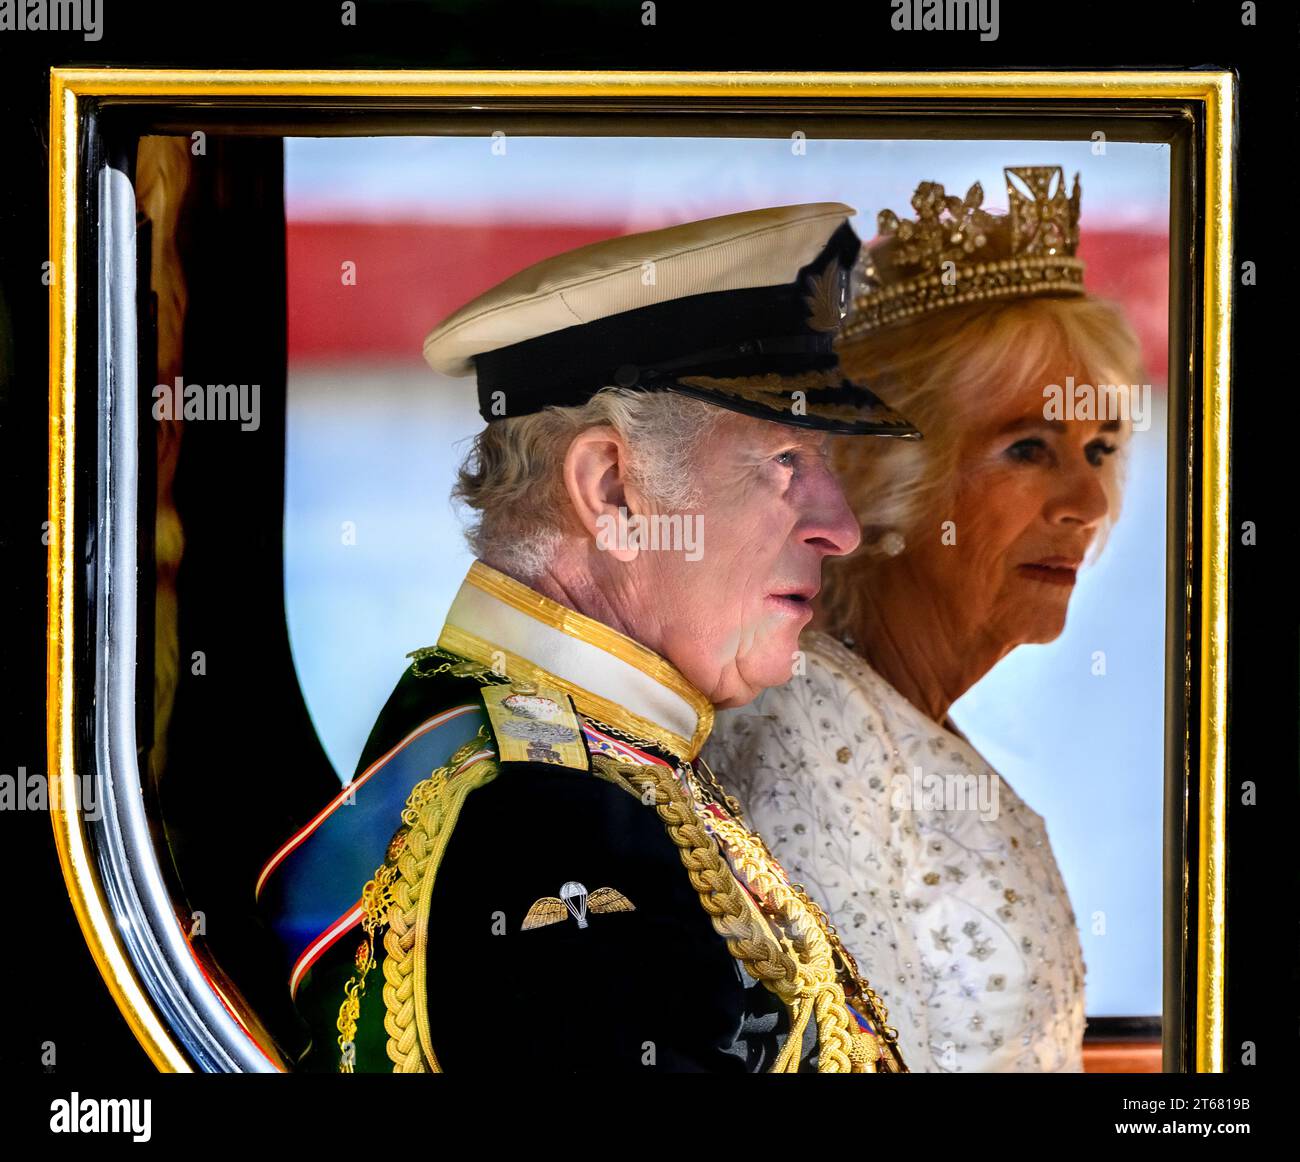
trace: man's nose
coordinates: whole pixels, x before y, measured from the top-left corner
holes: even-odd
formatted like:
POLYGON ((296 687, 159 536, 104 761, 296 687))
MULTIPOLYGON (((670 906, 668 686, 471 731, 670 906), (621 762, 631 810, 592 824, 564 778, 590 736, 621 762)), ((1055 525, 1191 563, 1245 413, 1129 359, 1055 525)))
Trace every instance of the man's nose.
POLYGON ((810 491, 803 523, 802 540, 818 548, 828 556, 846 555, 854 551, 862 541, 862 531, 858 521, 846 499, 838 480, 827 467, 818 486, 810 491))

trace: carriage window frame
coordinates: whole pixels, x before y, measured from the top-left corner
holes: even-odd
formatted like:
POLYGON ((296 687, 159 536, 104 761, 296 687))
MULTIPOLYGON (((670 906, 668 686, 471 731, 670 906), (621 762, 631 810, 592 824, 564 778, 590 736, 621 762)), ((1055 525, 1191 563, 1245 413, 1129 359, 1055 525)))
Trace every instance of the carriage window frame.
POLYGON ((145 133, 191 133, 197 129, 268 136, 481 133, 489 112, 492 128, 518 133, 707 132, 722 117, 757 136, 796 115, 808 127, 853 124, 862 138, 916 135, 1046 137, 1051 125, 1105 124, 1108 137, 1167 142, 1171 148, 1168 494, 1166 558, 1163 1063, 1166 1072, 1218 1072, 1224 1069, 1225 852, 1227 751, 1229 402, 1235 80, 1222 71, 906 73, 735 73, 179 70, 57 68, 51 71, 50 172, 50 524, 48 726, 55 844, 78 922, 114 999, 154 1064, 167 1071, 284 1071, 286 1067, 194 957, 175 918, 143 806, 137 748, 138 424, 135 197, 124 149, 145 133), (99 818, 80 810, 82 773, 95 780, 99 818))

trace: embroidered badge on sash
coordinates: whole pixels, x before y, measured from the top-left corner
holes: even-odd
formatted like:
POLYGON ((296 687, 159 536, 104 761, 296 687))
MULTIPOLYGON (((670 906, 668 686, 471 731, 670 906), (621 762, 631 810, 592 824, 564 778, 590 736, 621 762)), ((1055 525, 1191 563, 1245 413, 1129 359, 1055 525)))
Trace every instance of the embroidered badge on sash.
POLYGON ((484 687, 481 692, 503 762, 537 762, 585 770, 589 770, 589 762, 578 719, 567 695, 558 689, 541 683, 517 681, 509 684, 484 687))
POLYGON ((561 887, 559 897, 544 897, 531 904, 520 930, 527 930, 561 922, 568 916, 573 916, 581 930, 588 927, 587 914, 635 911, 635 907, 621 892, 609 887, 602 887, 589 894, 584 884, 570 880, 561 887))

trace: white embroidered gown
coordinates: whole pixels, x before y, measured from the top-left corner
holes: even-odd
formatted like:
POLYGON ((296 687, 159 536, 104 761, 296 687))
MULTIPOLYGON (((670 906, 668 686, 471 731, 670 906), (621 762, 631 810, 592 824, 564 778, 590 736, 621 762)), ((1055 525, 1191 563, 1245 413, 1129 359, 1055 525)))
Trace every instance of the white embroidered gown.
POLYGON ((886 1004, 908 1067, 915 1072, 1081 1072, 1085 971, 1075 917, 1041 817, 1024 804, 963 737, 938 725, 913 706, 856 654, 825 634, 810 631, 802 639, 807 671, 745 707, 720 713, 704 757, 745 808, 749 819, 787 870, 827 911, 861 970, 886 1004), (953 797, 975 791, 984 799, 953 797))

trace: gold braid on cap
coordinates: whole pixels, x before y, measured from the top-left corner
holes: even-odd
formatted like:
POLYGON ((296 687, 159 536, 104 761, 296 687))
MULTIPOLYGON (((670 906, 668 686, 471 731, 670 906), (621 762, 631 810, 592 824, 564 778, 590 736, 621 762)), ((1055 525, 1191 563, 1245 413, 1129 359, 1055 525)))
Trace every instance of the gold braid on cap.
POLYGON ((857 265, 858 285, 842 333, 843 340, 944 308, 973 302, 1047 294, 1083 294, 1083 262, 1076 258, 1081 191, 1077 172, 1071 196, 1066 195, 1062 168, 1058 166, 1004 167, 1010 213, 994 215, 980 208, 985 194, 977 181, 963 198, 945 194, 942 184, 922 181, 911 198, 916 220, 900 220, 894 212, 884 209, 878 216, 879 238, 863 249, 857 265))

